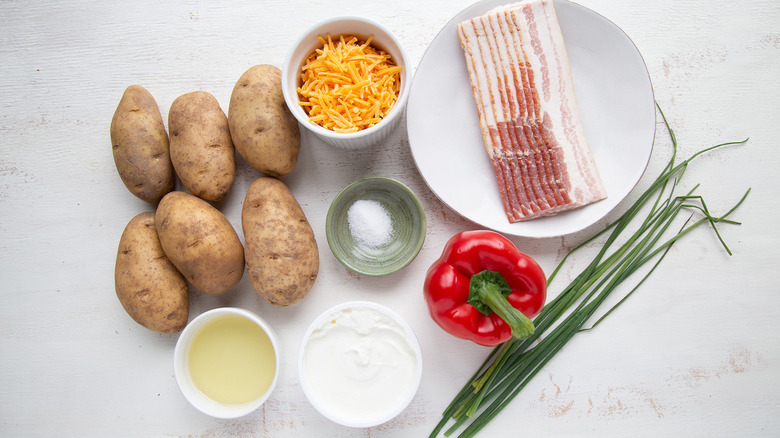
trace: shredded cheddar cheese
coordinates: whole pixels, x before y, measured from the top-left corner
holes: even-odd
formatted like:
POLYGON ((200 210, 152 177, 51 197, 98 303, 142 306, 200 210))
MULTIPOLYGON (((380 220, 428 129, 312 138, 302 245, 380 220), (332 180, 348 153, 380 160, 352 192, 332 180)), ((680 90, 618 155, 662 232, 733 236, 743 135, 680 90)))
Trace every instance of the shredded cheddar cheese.
POLYGON ((299 103, 307 113, 310 121, 333 131, 343 133, 356 132, 370 127, 380 122, 392 109, 398 97, 400 86, 400 66, 396 66, 387 52, 376 49, 370 45, 372 37, 362 43, 357 37, 341 35, 335 43, 328 34, 326 40, 319 36, 323 48, 314 51, 307 59, 303 67, 301 76, 302 84, 297 90, 301 99, 299 103))

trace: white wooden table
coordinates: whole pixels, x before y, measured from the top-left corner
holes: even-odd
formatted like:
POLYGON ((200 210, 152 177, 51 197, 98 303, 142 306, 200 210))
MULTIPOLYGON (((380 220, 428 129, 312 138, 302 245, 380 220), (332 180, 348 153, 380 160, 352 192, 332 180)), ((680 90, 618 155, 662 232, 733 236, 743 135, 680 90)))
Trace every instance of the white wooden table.
MULTIPOLYGON (((422 278, 450 235, 476 227, 440 202, 424 183, 412 160, 404 125, 378 151, 350 153, 328 147, 305 134, 297 170, 284 179, 306 212, 319 242, 321 265, 318 280, 306 300, 290 308, 273 308, 255 295, 245 277, 235 289, 221 297, 192 292, 190 318, 217 306, 240 306, 259 313, 277 329, 283 345, 283 372, 278 389, 259 411, 238 420, 214 420, 195 411, 180 394, 173 375, 172 352, 177 336, 158 335, 139 326, 126 315, 115 295, 112 275, 119 236, 132 215, 152 208, 128 193, 116 173, 110 148, 109 121, 125 87, 136 82, 152 91, 166 120, 171 102, 182 93, 203 89, 215 95, 226 111, 234 81, 252 64, 281 64, 290 44, 308 27, 328 17, 353 14, 375 19, 399 35, 415 66, 440 28, 473 0, 321 1, 280 0, 261 2, 0 2, 0 382, 0 436, 111 436, 396 437, 427 436, 449 401, 490 350, 448 336, 430 320, 422 298, 422 278), (295 368, 300 338, 312 319, 333 304, 356 299, 376 301, 402 313, 417 333, 425 356, 421 389, 406 411, 389 423, 370 429, 348 429, 327 421, 304 399, 295 368), (348 273, 329 252, 324 227, 328 203, 348 182, 369 175, 391 176, 409 185, 424 202, 429 224, 425 245, 416 260, 399 274, 373 280, 348 273)), ((780 436, 780 278, 777 253, 780 188, 777 169, 780 153, 780 8, 774 0, 734 1, 581 0, 583 4, 618 24, 634 41, 646 60, 658 101, 678 134, 681 158, 707 145, 750 137, 747 145, 707 155, 689 170, 688 181, 699 182, 712 210, 723 213, 750 186, 753 194, 733 217, 744 225, 721 227, 734 255, 726 255, 709 229, 701 228, 682 241, 640 291, 595 331, 578 335, 488 428, 483 435, 600 436, 780 436)), ((573 236, 540 240, 512 238, 548 271, 569 249, 603 227, 603 222, 573 236)), ((239 159, 238 177, 229 197, 218 205, 241 234, 240 209, 247 186, 258 174, 239 159)), ((659 121, 651 164, 637 190, 642 190, 667 161, 671 143, 659 121)), ((584 251, 574 261, 584 263, 590 254, 584 251)), ((562 272, 563 281, 576 272, 562 272)))

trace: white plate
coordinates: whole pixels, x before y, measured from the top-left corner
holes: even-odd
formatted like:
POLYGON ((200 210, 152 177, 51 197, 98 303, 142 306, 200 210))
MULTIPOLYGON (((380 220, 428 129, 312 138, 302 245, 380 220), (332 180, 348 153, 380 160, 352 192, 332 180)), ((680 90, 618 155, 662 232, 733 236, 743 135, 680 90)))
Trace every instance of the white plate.
POLYGON ((619 204, 639 181, 647 166, 654 141, 656 113, 652 85, 643 59, 634 44, 620 28, 600 15, 580 5, 564 0, 555 0, 555 6, 569 56, 576 93, 586 136, 608 194, 607 199, 569 212, 519 223, 509 223, 505 215, 492 165, 485 149, 464 57, 456 29, 457 23, 483 14, 497 6, 508 3, 507 0, 485 0, 469 7, 453 18, 436 37, 421 60, 412 83, 407 112, 407 126, 412 154, 418 168, 429 187, 443 202, 466 218, 482 226, 511 235, 542 238, 570 234, 592 225, 619 204))

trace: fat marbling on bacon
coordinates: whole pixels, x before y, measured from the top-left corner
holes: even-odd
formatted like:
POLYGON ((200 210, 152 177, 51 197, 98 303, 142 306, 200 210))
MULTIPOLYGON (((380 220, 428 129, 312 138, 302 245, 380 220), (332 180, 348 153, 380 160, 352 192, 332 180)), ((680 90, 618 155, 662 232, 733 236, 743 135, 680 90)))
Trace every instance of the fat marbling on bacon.
POLYGON ((606 198, 606 193, 585 137, 576 100, 567 52, 552 0, 530 0, 511 4, 493 10, 484 15, 459 23, 457 27, 467 66, 480 120, 480 125, 486 148, 493 165, 507 218, 511 222, 523 221, 580 207, 606 198))

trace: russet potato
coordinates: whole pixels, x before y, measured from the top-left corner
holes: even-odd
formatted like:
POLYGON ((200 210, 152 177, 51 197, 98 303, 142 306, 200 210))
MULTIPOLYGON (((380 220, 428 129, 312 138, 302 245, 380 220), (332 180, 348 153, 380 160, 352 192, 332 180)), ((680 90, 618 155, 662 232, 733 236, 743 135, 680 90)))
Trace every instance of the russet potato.
POLYGON ((169 141, 158 106, 152 95, 144 88, 138 85, 130 85, 125 91, 118 105, 111 121, 110 130, 114 161, 121 179, 129 191, 139 198, 155 206, 162 197, 174 188, 174 175, 169 153, 169 141))
POLYGON ((120 239, 115 266, 115 286, 116 294, 121 304, 130 317, 141 325, 158 333, 169 334, 181 331, 188 322, 189 288, 185 279, 163 252, 155 225, 155 213, 145 212, 137 215, 128 223, 120 239))
POLYGON ((301 137, 297 121, 288 108, 284 100, 281 87, 281 70, 273 65, 257 65, 249 69, 239 78, 232 92, 228 112, 228 120, 233 143, 237 151, 253 168, 270 176, 281 177, 290 173, 296 165, 300 149, 301 137))
POLYGON ((208 201, 219 201, 230 191, 236 175, 235 160, 235 152, 230 133, 226 116, 215 97, 210 93, 203 91, 196 91, 179 96, 172 104, 168 115, 170 139, 170 155, 173 166, 183 185, 193 194, 208 201))
POLYGON ((248 275, 251 284, 260 297, 277 306, 287 306, 295 304, 304 298, 312 287, 318 275, 319 259, 317 243, 312 229, 302 209, 286 185, 278 179, 271 177, 260 177, 251 184, 247 192, 242 209, 242 226, 245 239, 245 255, 248 275))
POLYGON ((221 294, 233 288, 242 278, 244 270, 244 253, 242 244, 234 228, 225 216, 208 202, 186 192, 174 191, 165 196, 159 203, 155 216, 155 223, 163 251, 175 266, 196 289, 208 294, 221 294))

